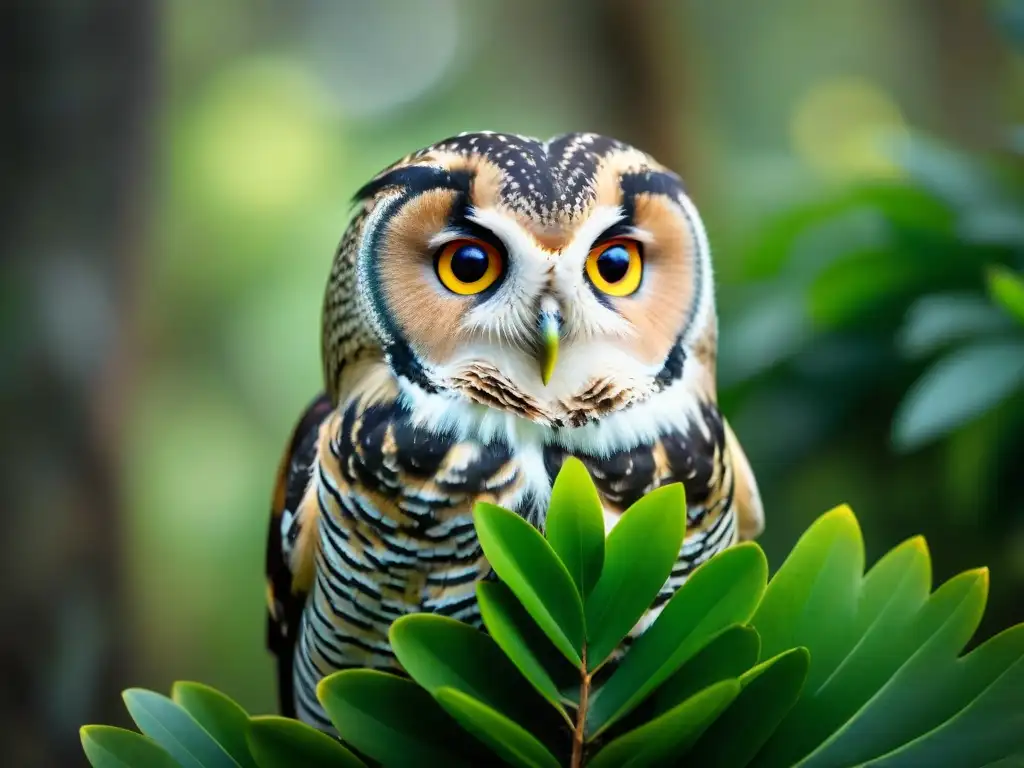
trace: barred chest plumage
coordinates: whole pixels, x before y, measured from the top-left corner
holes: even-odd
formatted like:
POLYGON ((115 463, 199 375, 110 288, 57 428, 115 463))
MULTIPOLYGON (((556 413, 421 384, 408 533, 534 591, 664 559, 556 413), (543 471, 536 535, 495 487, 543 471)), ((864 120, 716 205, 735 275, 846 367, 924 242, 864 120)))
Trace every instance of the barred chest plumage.
MULTIPOLYGON (((294 674, 296 706, 300 716, 321 727, 329 727, 315 698, 316 683, 327 674, 346 667, 393 668, 397 666, 386 636, 390 625, 398 616, 417 611, 435 612, 472 623, 479 621, 474 584, 490 574, 473 528, 472 509, 481 500, 515 510, 541 528, 551 483, 570 452, 553 444, 514 447, 499 439, 485 442, 415 426, 412 412, 394 399, 367 404, 359 400, 331 413, 321 426, 307 499, 316 505, 316 526, 304 525, 289 513, 282 517, 282 537, 286 553, 313 536, 315 575, 296 646, 294 674)), ((608 527, 632 503, 657 486, 682 481, 688 492, 688 533, 677 566, 638 631, 642 630, 696 566, 736 540, 737 528, 732 502, 734 484, 721 420, 714 404, 705 404, 691 427, 603 456, 572 450, 587 466, 604 501, 608 527)))

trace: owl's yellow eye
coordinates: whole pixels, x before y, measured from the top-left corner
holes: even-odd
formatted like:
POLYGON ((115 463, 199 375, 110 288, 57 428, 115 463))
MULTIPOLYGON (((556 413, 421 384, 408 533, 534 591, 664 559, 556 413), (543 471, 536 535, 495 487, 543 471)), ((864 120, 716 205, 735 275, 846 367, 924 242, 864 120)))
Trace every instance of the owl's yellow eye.
POLYGON ((444 286, 456 294, 468 296, 480 293, 493 285, 502 274, 503 266, 502 258, 496 248, 483 241, 475 239, 459 239, 446 244, 439 253, 436 259, 436 270, 439 279, 444 286))
POLYGON ((625 297, 635 292, 640 285, 643 269, 639 243, 633 240, 623 239, 616 239, 603 243, 591 250, 586 263, 586 272, 593 285, 603 293, 615 297, 625 297))

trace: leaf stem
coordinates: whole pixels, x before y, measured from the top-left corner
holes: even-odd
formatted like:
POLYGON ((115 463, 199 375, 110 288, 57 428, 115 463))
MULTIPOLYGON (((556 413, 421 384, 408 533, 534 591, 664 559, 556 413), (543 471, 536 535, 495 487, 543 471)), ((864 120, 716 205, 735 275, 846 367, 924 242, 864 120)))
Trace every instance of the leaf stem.
POLYGON ((592 674, 587 672, 587 651, 586 644, 583 645, 581 660, 581 679, 579 704, 577 709, 570 768, 582 768, 583 759, 584 733, 587 715, 592 674))

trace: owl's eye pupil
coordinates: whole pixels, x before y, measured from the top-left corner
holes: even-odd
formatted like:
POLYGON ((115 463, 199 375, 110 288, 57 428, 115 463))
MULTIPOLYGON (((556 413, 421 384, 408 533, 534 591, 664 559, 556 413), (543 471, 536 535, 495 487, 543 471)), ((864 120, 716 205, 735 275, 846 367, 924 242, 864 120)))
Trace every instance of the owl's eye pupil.
POLYGON ((626 275, 630 265, 630 255, 626 248, 620 245, 613 245, 601 253, 597 260, 597 268, 602 278, 611 284, 621 281, 626 275))
POLYGON ((479 246, 469 244, 461 247, 452 255, 451 264, 451 271, 458 280, 464 283, 474 283, 483 278, 488 269, 489 261, 487 253, 479 246))

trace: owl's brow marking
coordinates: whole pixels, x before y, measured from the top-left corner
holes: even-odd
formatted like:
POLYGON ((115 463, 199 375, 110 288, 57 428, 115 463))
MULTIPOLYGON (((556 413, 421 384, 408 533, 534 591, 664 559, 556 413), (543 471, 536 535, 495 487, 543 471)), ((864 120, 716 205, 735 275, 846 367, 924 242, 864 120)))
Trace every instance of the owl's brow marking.
POLYGON ((358 202, 371 198, 381 191, 390 187, 403 188, 407 195, 417 195, 435 189, 449 189, 468 194, 473 176, 469 171, 453 171, 436 166, 422 165, 401 167, 385 173, 367 183, 354 194, 353 201, 358 202))
POLYGON ((626 172, 620 178, 620 187, 623 199, 622 204, 627 221, 633 222, 635 214, 635 198, 639 195, 644 193, 662 195, 674 200, 686 195, 681 179, 674 174, 668 172, 647 170, 636 172, 626 172))

